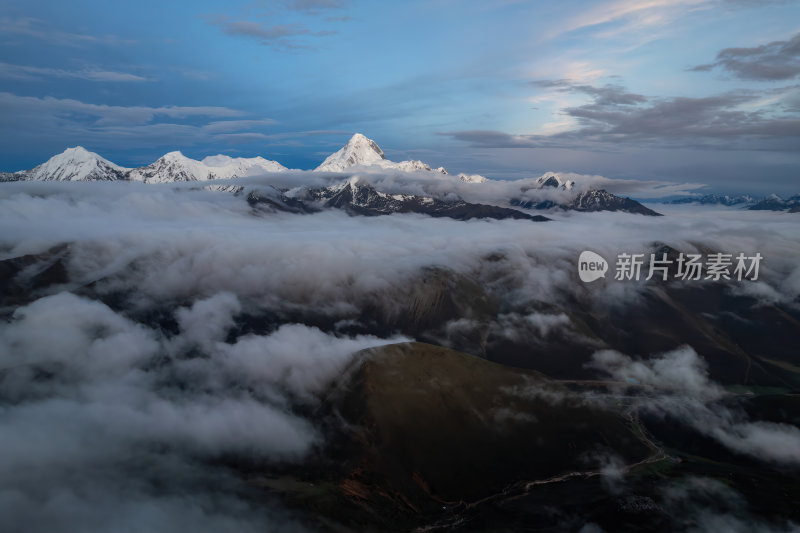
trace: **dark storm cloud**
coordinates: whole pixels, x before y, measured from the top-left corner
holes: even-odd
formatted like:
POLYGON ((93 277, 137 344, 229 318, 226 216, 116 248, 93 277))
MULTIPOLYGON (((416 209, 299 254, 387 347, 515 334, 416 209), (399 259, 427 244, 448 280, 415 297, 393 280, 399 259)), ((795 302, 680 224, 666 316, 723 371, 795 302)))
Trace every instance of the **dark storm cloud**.
POLYGON ((740 79, 769 81, 788 80, 800 76, 800 32, 787 41, 777 41, 751 48, 727 48, 720 51, 714 62, 693 67, 691 71, 709 71, 715 68, 719 68, 740 79))

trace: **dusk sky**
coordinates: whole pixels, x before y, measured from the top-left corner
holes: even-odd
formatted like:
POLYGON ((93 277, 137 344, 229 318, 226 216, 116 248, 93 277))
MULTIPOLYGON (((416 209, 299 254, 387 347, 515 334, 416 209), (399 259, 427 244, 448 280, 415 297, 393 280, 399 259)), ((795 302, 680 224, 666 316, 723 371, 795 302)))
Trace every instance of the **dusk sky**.
POLYGON ((194 158, 220 153, 236 156, 263 156, 293 168, 312 169, 357 131, 375 140, 392 160, 413 158, 457 172, 477 172, 493 178, 524 178, 551 170, 627 178, 709 184, 707 192, 800 193, 800 2, 770 2, 763 0, 470 1, 438 0, 390 2, 347 0, 220 1, 216 0, 114 2, 104 1, 0 0, 0 172, 31 168, 68 147, 81 145, 122 166, 144 166, 172 149, 194 158))

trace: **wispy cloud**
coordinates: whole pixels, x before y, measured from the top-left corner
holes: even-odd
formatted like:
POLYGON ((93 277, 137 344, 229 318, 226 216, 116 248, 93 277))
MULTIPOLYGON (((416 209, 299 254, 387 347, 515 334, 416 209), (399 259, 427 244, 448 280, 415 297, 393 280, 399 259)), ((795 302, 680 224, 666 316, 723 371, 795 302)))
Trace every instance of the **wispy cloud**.
POLYGON ((59 78, 78 79, 96 82, 137 82, 148 81, 148 78, 138 75, 129 73, 97 69, 66 70, 62 69, 11 64, 10 63, 0 62, 0 78, 23 80, 40 80, 46 78, 59 78))
POLYGON ((204 126, 205 130, 211 132, 232 132, 264 126, 268 126, 277 124, 277 121, 273 119, 254 119, 251 120, 215 121, 204 126))
POLYGON ((597 87, 590 85, 573 83, 571 80, 540 80, 531 83, 536 87, 552 88, 562 92, 576 92, 585 94, 593 97, 595 104, 602 105, 632 105, 646 102, 647 98, 640 94, 629 93, 625 88, 619 85, 608 84, 601 87, 597 87))
MULTIPOLYGON (((312 21, 324 12, 328 12, 346 7, 346 2, 342 0, 283 0, 277 7, 274 3, 264 4, 268 8, 265 14, 255 18, 251 13, 243 17, 234 17, 224 14, 208 15, 204 17, 209 24, 221 28, 224 34, 254 39, 260 44, 282 51, 314 48, 307 39, 327 36, 337 34, 336 30, 310 28, 307 23, 312 21)), ((328 16, 324 20, 328 22, 343 21, 349 18, 345 16, 328 16)))
POLYGON ((691 10, 701 8, 709 4, 709 0, 619 0, 605 3, 570 19, 547 34, 545 38, 554 38, 565 33, 591 27, 595 27, 612 23, 618 23, 619 27, 612 31, 606 30, 605 37, 614 36, 634 30, 655 27, 661 27, 667 25, 678 17, 691 10))
POLYGON ((338 9, 344 8, 346 6, 347 2, 343 0, 289 0, 285 2, 288 9, 313 13, 317 13, 321 10, 338 9))
POLYGON ((234 117, 243 116, 243 112, 232 108, 212 106, 120 106, 88 103, 73 99, 61 99, 50 97, 40 98, 36 97, 20 96, 5 92, 0 94, 0 105, 7 110, 13 110, 46 111, 56 115, 63 113, 81 114, 92 117, 99 124, 139 124, 146 123, 159 116, 182 119, 194 117, 234 117))
POLYGON ((727 72, 740 79, 772 81, 793 79, 800 76, 800 32, 788 40, 771 42, 763 45, 747 48, 725 48, 718 53, 714 62, 693 67, 690 71, 708 71, 718 68, 727 72))
POLYGON ((338 33, 332 30, 313 31, 304 25, 299 23, 275 24, 245 20, 231 20, 225 16, 220 15, 207 18, 209 24, 220 27, 224 33, 234 36, 240 36, 254 39, 263 45, 269 46, 277 50, 308 49, 312 47, 300 38, 305 37, 319 37, 338 33))
POLYGON ((534 148, 543 146, 544 139, 539 139, 540 136, 532 135, 514 135, 498 131, 490 130, 459 130, 461 131, 438 132, 439 135, 450 137, 456 140, 466 142, 476 147, 491 148, 534 148))
POLYGON ((16 35, 32 38, 64 46, 83 46, 95 44, 106 44, 127 45, 135 43, 135 40, 121 38, 115 35, 108 34, 104 35, 95 35, 60 31, 48 26, 45 22, 39 19, 28 17, 13 18, 9 17, 0 17, 0 34, 5 36, 16 35))
POLYGON ((620 383, 635 383, 649 388, 656 393, 656 398, 650 397, 636 401, 637 408, 663 415, 668 415, 692 426, 701 433, 713 438, 733 451, 753 456, 763 461, 796 465, 800 464, 800 429, 791 425, 749 420, 744 413, 726 406, 721 401, 727 394, 725 390, 709 378, 706 362, 689 346, 685 346, 648 360, 637 360, 615 351, 602 351, 594 354, 592 365, 608 374, 620 383))
POLYGON ((0 94, 0 127, 8 131, 15 131, 15 141, 23 143, 28 142, 46 143, 52 140, 68 138, 75 143, 90 143, 102 146, 118 146, 119 142, 134 147, 146 147, 164 145, 175 146, 176 139, 180 139, 180 146, 186 146, 221 141, 227 143, 241 143, 263 138, 257 130, 276 124, 274 120, 266 118, 248 119, 243 111, 226 107, 208 106, 126 106, 93 104, 73 99, 21 96, 6 92, 0 94))

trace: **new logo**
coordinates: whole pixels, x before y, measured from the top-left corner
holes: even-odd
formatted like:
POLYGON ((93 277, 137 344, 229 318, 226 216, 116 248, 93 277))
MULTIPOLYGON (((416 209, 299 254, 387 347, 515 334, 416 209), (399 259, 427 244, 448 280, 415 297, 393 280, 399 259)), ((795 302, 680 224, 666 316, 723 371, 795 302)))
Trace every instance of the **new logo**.
POLYGON ((603 257, 596 253, 591 251, 584 251, 579 255, 578 266, 578 271, 580 279, 586 283, 594 281, 600 278, 604 278, 605 274, 608 270, 608 263, 603 257))

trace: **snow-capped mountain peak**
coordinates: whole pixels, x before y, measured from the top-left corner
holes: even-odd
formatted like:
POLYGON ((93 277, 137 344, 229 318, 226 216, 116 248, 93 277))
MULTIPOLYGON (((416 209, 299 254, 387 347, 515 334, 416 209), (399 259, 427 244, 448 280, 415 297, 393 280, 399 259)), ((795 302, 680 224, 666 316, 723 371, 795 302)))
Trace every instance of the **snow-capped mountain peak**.
POLYGON ((165 154, 162 159, 169 161, 181 162, 190 161, 194 161, 187 157, 180 151, 172 151, 165 154))
POLYGON ((217 178, 227 178, 256 175, 268 172, 280 172, 288 170, 286 167, 275 161, 268 160, 260 156, 249 158, 234 158, 226 155, 218 154, 219 155, 205 157, 200 163, 206 166, 213 175, 217 178))
POLYGON ((360 165, 369 166, 386 160, 384 153, 376 143, 362 134, 356 133, 351 138, 341 149, 327 157, 315 170, 320 171, 329 171, 334 172, 341 171, 352 166, 360 165))
MULTIPOLYGON (((450 176, 444 167, 433 168, 428 164, 418 160, 410 160, 395 162, 386 158, 384 153, 378 145, 372 140, 359 133, 355 133, 343 148, 327 157, 324 162, 314 170, 319 171, 340 172, 351 167, 358 166, 368 167, 405 172, 432 172, 444 176, 450 176)), ((455 176, 462 181, 472 183, 479 183, 487 181, 485 177, 475 174, 462 174, 455 176)))
POLYGON ((485 177, 478 174, 470 174, 460 173, 456 176, 462 181, 468 183, 483 183, 489 180, 485 177))
POLYGON ((25 179, 45 181, 99 181, 120 179, 129 169, 123 168, 80 146, 67 149, 61 153, 54 156, 44 163, 29 171, 23 171, 29 174, 25 179))
POLYGON ((563 190, 571 190, 574 188, 575 182, 566 178, 558 173, 547 173, 536 179, 536 182, 539 188, 553 188, 563 190))
POLYGON ((131 180, 151 183, 208 180, 208 173, 201 162, 192 159, 185 156, 179 151, 172 151, 163 156, 150 165, 132 170, 129 176, 131 180))
POLYGON ((386 159, 384 154, 380 147, 374 141, 359 133, 355 133, 348 142, 345 148, 348 148, 352 151, 356 151, 360 153, 375 153, 381 159, 386 159))
POLYGON ((282 164, 259 157, 249 158, 235 158, 221 154, 205 157, 201 162, 185 156, 180 151, 174 151, 166 154, 150 165, 132 170, 130 174, 130 180, 157 183, 181 181, 202 181, 218 179, 229 179, 234 178, 288 170, 282 164))

